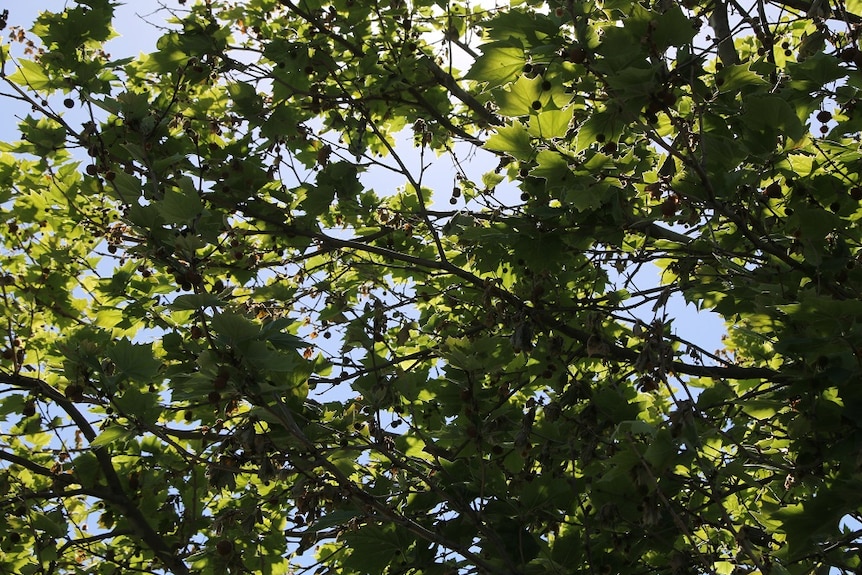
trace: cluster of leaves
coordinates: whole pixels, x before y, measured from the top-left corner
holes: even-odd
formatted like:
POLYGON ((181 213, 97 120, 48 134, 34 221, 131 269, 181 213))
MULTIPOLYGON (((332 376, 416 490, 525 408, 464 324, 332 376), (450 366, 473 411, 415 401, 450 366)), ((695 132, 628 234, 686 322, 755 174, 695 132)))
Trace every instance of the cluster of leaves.
POLYGON ((1 50, 3 97, 27 104, 18 139, 0 144, 0 418, 1 485, 0 568, 14 573, 289 573, 577 573, 858 573, 862 438, 856 410, 862 408, 862 303, 859 69, 860 2, 755 2, 750 12, 737 2, 528 1, 491 9, 456 0, 248 0, 238 3, 209 0, 175 11, 153 54, 113 61, 104 45, 113 37, 111 0, 81 0, 61 13, 43 13, 30 30, 13 27, 1 50), (725 349, 712 353, 679 335, 666 303, 679 295, 729 321, 725 349), (452 210, 434 209, 428 182, 440 164, 453 165, 452 210), (497 169, 466 161, 477 145, 497 156, 497 169), (639 270, 656 263, 663 283, 642 288, 639 270), (397 187, 375 190, 382 172, 396 175, 397 187))

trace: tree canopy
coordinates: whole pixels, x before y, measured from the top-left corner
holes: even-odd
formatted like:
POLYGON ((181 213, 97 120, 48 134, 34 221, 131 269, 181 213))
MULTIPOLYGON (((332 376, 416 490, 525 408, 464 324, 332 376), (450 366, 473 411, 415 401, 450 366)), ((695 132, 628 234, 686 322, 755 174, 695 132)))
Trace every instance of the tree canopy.
POLYGON ((118 573, 547 574, 793 574, 860 573, 862 465, 862 233, 860 0, 724 1, 523 0, 501 3, 454 0, 216 0, 165 7, 148 18, 159 28, 156 52, 120 59, 108 54, 115 4, 109 0, 80 0, 30 23, 16 21, 14 7, 1 14, 0 97, 18 105, 17 135, 0 144, 0 531, 0 573, 118 573), (722 350, 706 349, 667 307, 680 298, 728 322, 722 350))

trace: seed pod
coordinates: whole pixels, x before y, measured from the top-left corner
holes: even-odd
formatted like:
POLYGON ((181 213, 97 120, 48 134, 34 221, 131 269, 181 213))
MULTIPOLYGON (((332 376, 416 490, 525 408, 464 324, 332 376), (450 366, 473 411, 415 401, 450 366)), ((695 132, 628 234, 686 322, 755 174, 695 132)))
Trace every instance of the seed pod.
POLYGON ((533 335, 532 327, 526 320, 518 325, 510 338, 511 344, 515 353, 528 352, 533 349, 533 345, 532 341, 533 335))

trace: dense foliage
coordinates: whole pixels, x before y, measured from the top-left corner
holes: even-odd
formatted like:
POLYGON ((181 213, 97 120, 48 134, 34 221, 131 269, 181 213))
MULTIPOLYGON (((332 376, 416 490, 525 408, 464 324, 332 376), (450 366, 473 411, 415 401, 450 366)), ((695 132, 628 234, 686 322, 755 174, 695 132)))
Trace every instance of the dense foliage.
POLYGON ((104 46, 114 36, 110 0, 80 0, 59 13, 43 13, 32 26, 3 11, 2 96, 30 109, 15 121, 20 136, 0 145, 0 511, 0 573, 242 573, 425 574, 858 573, 862 479, 862 233, 860 0, 767 2, 575 0, 478 5, 460 0, 212 0, 156 13, 163 23, 155 53, 115 61, 104 46), (728 321, 724 350, 706 350, 667 308, 679 296, 728 321))

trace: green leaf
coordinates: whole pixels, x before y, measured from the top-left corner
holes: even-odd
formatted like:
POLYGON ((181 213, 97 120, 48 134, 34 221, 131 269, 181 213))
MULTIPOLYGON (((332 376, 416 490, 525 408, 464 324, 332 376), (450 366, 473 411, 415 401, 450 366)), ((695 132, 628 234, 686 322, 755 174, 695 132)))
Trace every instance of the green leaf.
POLYGON ((301 338, 284 330, 293 326, 293 321, 285 318, 264 324, 259 335, 278 349, 289 349, 294 350, 306 347, 306 342, 301 338))
POLYGON ((269 370, 275 372, 298 372, 298 361, 299 357, 297 354, 283 353, 271 349, 262 341, 251 341, 242 346, 242 356, 244 360, 258 369, 269 370))
POLYGON ((528 131, 520 122, 516 120, 511 125, 500 128, 489 138, 485 144, 485 148, 489 150, 504 152, 511 155, 516 159, 523 161, 527 161, 532 158, 534 151, 528 131))
POLYGON ((311 532, 316 532, 325 530, 346 524, 351 520, 362 515, 359 511, 344 509, 339 510, 335 510, 322 517, 307 529, 311 532))
POLYGON ((759 399, 753 399, 745 402, 742 406, 743 411, 750 416, 759 420, 764 420, 772 418, 777 412, 786 406, 783 402, 773 400, 759 399))
POLYGON ((598 141, 616 141, 624 124, 622 122, 618 114, 605 111, 600 111, 591 115, 589 119, 581 125, 578 129, 575 152, 579 152, 594 144, 598 141))
POLYGON ((260 331, 259 325, 240 315, 228 312, 215 314, 210 323, 211 329, 215 331, 220 339, 231 345, 237 345, 250 340, 256 338, 260 331))
MULTIPOLYGON (((516 560, 522 563, 528 563, 534 559, 539 553, 541 549, 539 544, 531 534, 514 519, 510 519, 498 524, 494 525, 495 531, 499 536, 505 548, 511 550, 516 560)), ((492 546, 486 543, 486 548, 490 550, 492 546)))
POLYGON ((767 86, 768 82, 761 76, 757 73, 751 70, 751 63, 732 65, 723 68, 717 76, 717 83, 721 92, 728 92, 732 93, 737 92, 744 88, 751 86, 755 87, 760 86, 767 86))
POLYGON ((573 108, 558 110, 543 110, 538 114, 530 118, 529 128, 530 134, 542 139, 549 140, 559 138, 566 136, 573 118, 573 108))
POLYGON ((783 98, 773 95, 753 95, 743 99, 743 117, 751 129, 767 131, 769 133, 776 132, 785 134, 793 140, 798 140, 804 136, 805 130, 803 125, 790 105, 783 98))
MULTIPOLYGON (((359 207, 359 197, 364 189, 359 179, 359 172, 356 165, 346 162, 331 162, 317 175, 316 186, 316 193, 321 194, 322 199, 330 197, 330 193, 337 197, 340 210, 344 213, 354 213, 359 207)), ((303 203, 303 207, 307 207, 307 203, 303 203)))
POLYGON ((56 512, 40 513, 35 513, 32 518, 32 523, 34 528, 45 533, 50 537, 57 538, 66 536, 68 532, 67 524, 61 511, 56 512))
POLYGON ((644 457, 651 465, 656 472, 659 473, 666 469, 672 464, 675 457, 678 452, 678 448, 671 435, 670 431, 666 428, 658 431, 654 437, 650 440, 649 445, 644 453, 644 457))
POLYGON ((159 403, 159 397, 158 393, 150 391, 146 388, 131 387, 124 390, 122 394, 114 397, 114 402, 121 411, 136 420, 148 425, 154 425, 162 414, 162 408, 159 403))
POLYGON ((546 188, 549 191, 564 190, 575 190, 581 185, 585 187, 592 183, 591 178, 581 178, 573 173, 567 158, 559 152, 550 150, 541 150, 536 159, 536 165, 531 171, 531 176, 546 179, 546 188))
POLYGON ((209 308, 218 309, 223 306, 226 302, 216 295, 211 293, 201 293, 197 294, 185 294, 177 297, 169 304, 169 308, 177 311, 188 310, 203 310, 209 308))
POLYGON ((828 490, 813 497, 811 501, 788 505, 771 514, 771 519, 781 521, 779 530, 787 535, 788 548, 786 552, 790 560, 799 557, 815 548, 814 543, 831 534, 837 534, 843 506, 839 496, 828 490))
POLYGON ((13 394, 0 398, 0 419, 5 421, 8 415, 14 413, 21 413, 25 404, 25 395, 13 394))
MULTIPOLYGON (((604 28, 601 43, 595 51, 603 57, 602 63, 611 74, 628 69, 634 65, 642 65, 645 60, 644 49, 637 40, 645 33, 648 20, 641 27, 644 31, 641 35, 633 34, 630 29, 615 26, 604 28)), ((632 10, 643 9, 638 5, 632 5, 632 10)))
POLYGON ((796 63, 790 61, 787 66, 787 71, 791 79, 789 86, 800 89, 812 89, 839 80, 847 75, 847 70, 841 67, 839 59, 832 55, 819 51, 807 57, 804 61, 796 63))
POLYGON ((115 426, 109 426, 100 433, 90 444, 90 446, 95 448, 108 446, 114 443, 124 441, 133 437, 133 433, 123 427, 115 426))
POLYGON ((114 173, 114 178, 109 187, 114 189, 116 198, 127 203, 131 203, 137 200, 141 196, 143 188, 140 179, 133 175, 125 173, 121 170, 114 173))
POLYGON ((472 80, 487 84, 487 88, 494 88, 508 83, 515 80, 523 71, 526 59, 523 49, 516 46, 507 45, 507 43, 492 43, 482 47, 483 53, 475 61, 465 77, 472 80))
POLYGON ((485 20, 480 20, 480 25, 486 28, 489 37, 493 39, 529 47, 541 46, 543 40, 554 35, 559 30, 559 23, 548 16, 522 6, 516 8, 513 4, 513 9, 495 12, 492 18, 485 20))
POLYGON ((586 177, 581 177, 576 180, 571 187, 566 187, 565 193, 562 201, 568 205, 574 206, 578 211, 582 212, 592 210, 601 206, 605 201, 608 195, 609 187, 604 183, 598 183, 592 182, 586 177))
POLYGON ((227 90, 234 101, 238 111, 246 116, 253 117, 257 116, 263 109, 261 99, 252 85, 245 82, 228 83, 227 90))
POLYGON ((390 524, 385 526, 366 525, 362 529, 347 533, 342 539, 350 550, 349 556, 342 560, 344 564, 359 573, 370 575, 382 573, 389 564, 406 550, 410 539, 408 535, 394 525, 390 524))
POLYGON ((566 496, 571 491, 571 486, 568 481, 549 477, 540 477, 525 487, 519 501, 528 511, 541 509, 545 504, 555 502, 566 496))
POLYGON ((180 68, 187 62, 189 55, 181 49, 180 35, 175 32, 168 32, 159 38, 156 44, 157 51, 144 57, 140 64, 142 71, 158 74, 163 74, 170 73, 180 68))
POLYGON ((203 205, 195 190, 173 189, 166 191, 163 200, 158 204, 160 216, 168 223, 173 223, 177 224, 184 223, 189 224, 203 211, 203 205))
POLYGON ((48 77, 43 67, 39 64, 31 60, 22 60, 17 62, 18 67, 16 71, 8 75, 8 80, 13 83, 23 87, 30 87, 36 90, 45 90, 50 92, 57 87, 55 82, 48 77))
POLYGON ((151 344, 135 344, 124 338, 115 343, 107 352, 107 356, 113 362, 117 372, 130 379, 148 383, 157 375, 162 364, 155 356, 151 344))
POLYGON ((486 191, 487 190, 492 190, 504 180, 506 176, 493 172, 486 172, 482 177, 482 183, 486 191))
POLYGON ((335 187, 331 186, 317 187, 319 186, 310 186, 306 188, 306 196, 300 204, 300 206, 309 217, 316 217, 327 212, 334 201, 336 191, 335 187))
POLYGON ((517 81, 496 92, 500 115, 513 117, 529 115, 537 111, 536 105, 538 101, 540 108, 543 104, 541 84, 543 80, 540 75, 532 79, 522 75, 517 81))
POLYGON ((684 14, 680 6, 676 4, 670 4, 666 11, 654 20, 654 30, 652 34, 652 39, 655 43, 657 48, 661 49, 673 46, 682 46, 689 43, 695 36, 697 32, 689 17, 684 14))

